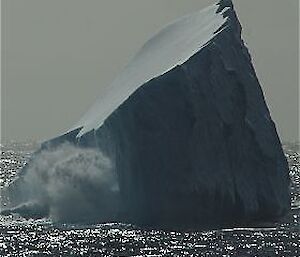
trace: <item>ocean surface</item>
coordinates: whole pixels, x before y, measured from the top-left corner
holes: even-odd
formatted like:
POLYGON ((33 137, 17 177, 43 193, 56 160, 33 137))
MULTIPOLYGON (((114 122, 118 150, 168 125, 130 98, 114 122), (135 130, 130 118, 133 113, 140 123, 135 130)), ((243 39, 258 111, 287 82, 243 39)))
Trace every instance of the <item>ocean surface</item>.
MULTIPOLYGON (((299 144, 285 144, 284 148, 290 167, 291 185, 293 209, 289 215, 280 222, 273 224, 268 224, 268 228, 237 228, 197 232, 167 232, 156 230, 143 230, 128 224, 115 224, 78 225, 54 224, 48 219, 32 220, 27 220, 15 215, 5 216, 0 216, 0 257, 16 256, 20 257, 41 256, 51 256, 55 257, 64 256, 150 256, 154 257, 163 256, 227 256, 250 257, 259 256, 267 257, 278 256, 284 257, 295 256, 300 256, 300 161, 299 144)), ((12 143, 1 146, 0 188, 8 186, 18 175, 19 170, 24 166, 37 146, 33 143, 12 143)), ((6 200, 1 198, 2 202, 6 200)))

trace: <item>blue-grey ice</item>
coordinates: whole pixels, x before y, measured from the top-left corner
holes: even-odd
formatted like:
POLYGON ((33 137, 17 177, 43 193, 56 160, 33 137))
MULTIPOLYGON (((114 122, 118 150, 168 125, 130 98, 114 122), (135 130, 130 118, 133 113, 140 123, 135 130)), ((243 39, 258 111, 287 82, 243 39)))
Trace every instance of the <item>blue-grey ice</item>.
POLYGON ((223 227, 277 220, 290 210, 290 199, 288 166, 275 126, 268 109, 248 51, 241 37, 241 26, 230 0, 220 0, 217 4, 182 18, 167 26, 148 41, 84 116, 66 133, 44 143, 21 172, 21 177, 5 192, 10 196, 12 210, 18 210, 18 206, 30 206, 28 202, 44 207, 42 211, 57 221, 122 221, 144 226, 166 228, 186 228, 223 227))

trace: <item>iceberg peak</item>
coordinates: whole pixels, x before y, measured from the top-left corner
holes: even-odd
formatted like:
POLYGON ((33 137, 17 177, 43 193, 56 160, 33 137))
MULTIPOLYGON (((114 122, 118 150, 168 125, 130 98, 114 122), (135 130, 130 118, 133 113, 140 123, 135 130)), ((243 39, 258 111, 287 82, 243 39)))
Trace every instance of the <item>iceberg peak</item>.
POLYGON ((223 0, 200 11, 187 15, 168 25, 159 32, 146 43, 121 73, 99 97, 95 103, 74 127, 70 131, 76 128, 82 128, 76 137, 80 137, 91 130, 99 128, 109 116, 141 86, 152 79, 162 75, 179 65, 181 65, 203 48, 217 35, 226 27, 226 22, 228 17, 226 13, 232 6, 225 5, 223 0))

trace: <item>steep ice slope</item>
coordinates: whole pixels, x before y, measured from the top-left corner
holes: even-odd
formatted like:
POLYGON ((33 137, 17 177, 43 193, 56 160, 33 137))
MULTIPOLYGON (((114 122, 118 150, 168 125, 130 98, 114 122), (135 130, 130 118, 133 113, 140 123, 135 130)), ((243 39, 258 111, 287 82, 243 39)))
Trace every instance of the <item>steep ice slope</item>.
MULTIPOLYGON (((122 205, 119 210, 119 220, 126 221, 141 225, 175 228, 187 227, 194 228, 228 226, 272 220, 282 216, 290 209, 290 200, 288 168, 276 130, 268 110, 248 52, 241 38, 241 27, 230 0, 221 0, 218 4, 208 8, 201 12, 186 17, 167 27, 147 43, 132 62, 115 81, 110 89, 69 133, 47 142, 23 171, 24 178, 44 150, 59 149, 64 141, 68 141, 84 148, 94 148, 110 158, 118 178, 119 191, 122 205)), ((19 195, 21 180, 12 186, 13 198, 19 202, 26 201, 26 194, 19 195)))
POLYGON ((90 109, 76 125, 75 128, 82 127, 78 137, 91 130, 99 128, 107 117, 135 91, 141 86, 153 78, 163 74, 177 66, 182 64, 201 49, 217 34, 216 32, 226 21, 222 14, 226 9, 219 13, 216 13, 219 5, 215 4, 191 15, 186 16, 175 22, 167 26, 160 32, 147 42, 123 71, 113 82, 90 109))

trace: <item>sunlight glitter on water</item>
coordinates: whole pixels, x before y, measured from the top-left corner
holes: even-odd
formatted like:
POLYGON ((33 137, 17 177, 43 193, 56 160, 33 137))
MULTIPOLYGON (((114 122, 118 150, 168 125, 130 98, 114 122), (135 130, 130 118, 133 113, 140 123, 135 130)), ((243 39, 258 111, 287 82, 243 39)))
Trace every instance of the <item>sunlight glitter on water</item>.
MULTIPOLYGON (((275 256, 300 256, 300 217, 299 213, 300 191, 299 153, 285 145, 285 151, 289 162, 292 181, 292 194, 293 210, 290 216, 283 221, 268 228, 237 228, 198 232, 168 232, 157 230, 142 230, 136 227, 126 224, 111 223, 88 226, 80 225, 52 224, 50 220, 45 219, 35 220, 26 220, 19 216, 0 216, 0 256, 6 257, 27 256, 105 256, 240 256, 260 256, 264 257, 275 256)), ((0 176, 0 187, 7 186, 17 175, 19 169, 25 165, 34 149, 33 144, 15 144, 2 146, 2 152, 0 176)))

